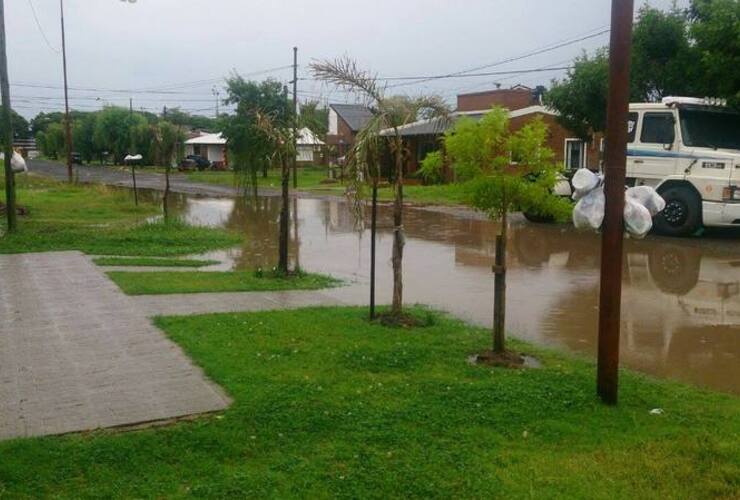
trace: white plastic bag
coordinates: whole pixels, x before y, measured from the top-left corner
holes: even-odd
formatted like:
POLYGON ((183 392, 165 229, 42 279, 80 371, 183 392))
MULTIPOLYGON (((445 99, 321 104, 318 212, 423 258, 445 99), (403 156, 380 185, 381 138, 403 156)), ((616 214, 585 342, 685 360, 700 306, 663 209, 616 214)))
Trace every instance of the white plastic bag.
POLYGON ((599 230, 603 222, 605 206, 605 198, 603 188, 600 186, 586 194, 577 203, 573 211, 573 223, 577 229, 582 229, 599 230))
MULTIPOLYGON (((11 168, 14 174, 23 173, 29 172, 24 158, 16 151, 14 151, 11 160, 11 168)), ((0 163, 4 162, 5 157, 4 153, 0 153, 0 163)), ((0 165, 0 172, 4 167, 0 165)))
POLYGON ((600 185, 601 181, 601 177, 588 169, 583 168, 576 171, 571 181, 574 189, 573 198, 575 200, 579 200, 600 185))
POLYGON ((627 189, 626 194, 626 198, 634 201, 645 207, 649 211, 651 216, 655 216, 665 208, 665 200, 659 195, 655 189, 649 186, 637 186, 627 189))
POLYGON ((624 218, 625 228, 630 235, 638 239, 644 238, 652 228, 652 217, 650 211, 644 206, 630 197, 625 198, 624 218))

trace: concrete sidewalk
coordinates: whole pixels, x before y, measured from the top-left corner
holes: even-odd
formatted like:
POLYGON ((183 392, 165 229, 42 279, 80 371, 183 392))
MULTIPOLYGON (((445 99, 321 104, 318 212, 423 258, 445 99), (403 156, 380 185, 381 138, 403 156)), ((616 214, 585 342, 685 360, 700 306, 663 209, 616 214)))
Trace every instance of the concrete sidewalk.
POLYGON ((77 252, 0 255, 0 439, 56 434, 138 424, 221 410, 227 407, 230 401, 177 346, 152 324, 138 302, 125 295, 85 256, 77 252))

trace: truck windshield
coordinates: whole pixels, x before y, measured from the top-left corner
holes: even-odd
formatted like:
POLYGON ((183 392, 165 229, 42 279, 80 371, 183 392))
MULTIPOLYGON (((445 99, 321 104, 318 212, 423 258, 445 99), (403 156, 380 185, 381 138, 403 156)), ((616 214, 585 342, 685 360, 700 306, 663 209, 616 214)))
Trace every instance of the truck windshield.
POLYGON ((736 113, 725 111, 701 109, 681 109, 680 114, 680 122, 684 144, 689 147, 699 147, 731 149, 740 150, 740 113, 736 113))

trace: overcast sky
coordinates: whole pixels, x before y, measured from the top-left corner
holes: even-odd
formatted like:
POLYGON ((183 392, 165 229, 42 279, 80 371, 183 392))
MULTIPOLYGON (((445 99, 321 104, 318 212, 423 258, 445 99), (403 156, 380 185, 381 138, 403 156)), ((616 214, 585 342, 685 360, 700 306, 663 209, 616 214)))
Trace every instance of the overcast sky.
MULTIPOLYGON (((292 46, 299 46, 299 77, 310 77, 307 66, 311 61, 348 54, 382 77, 448 74, 490 64, 599 32, 608 27, 610 0, 375 0, 363 3, 332 0, 140 0, 133 4, 118 0, 65 0, 69 80, 72 108, 89 111, 105 104, 128 105, 129 96, 134 98, 134 108, 160 111, 165 104, 212 116, 216 113, 212 89, 234 70, 246 75, 292 64, 292 46)), ((5 0, 10 79, 14 109, 30 118, 38 112, 63 109, 59 0, 5 0)), ((486 90, 498 82, 504 86, 545 84, 564 72, 555 70, 549 72, 440 80, 396 87, 394 93, 438 93, 451 100, 457 92, 486 90)), ((576 54, 607 44, 609 34, 605 34, 532 57, 483 69, 478 72, 507 71, 567 66, 576 54)), ((352 102, 353 98, 315 81, 300 81, 299 99, 319 98, 326 102, 352 102)), ((252 76, 257 80, 271 76, 285 82, 292 77, 289 67, 252 76)), ((666 8, 672 0, 652 0, 651 5, 666 8)))

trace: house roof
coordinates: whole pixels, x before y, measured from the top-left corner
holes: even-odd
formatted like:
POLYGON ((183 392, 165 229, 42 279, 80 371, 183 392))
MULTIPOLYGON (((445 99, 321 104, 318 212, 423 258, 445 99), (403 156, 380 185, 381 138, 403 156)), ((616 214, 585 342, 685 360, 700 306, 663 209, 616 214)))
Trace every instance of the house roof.
POLYGON ((330 107, 344 120, 353 132, 358 131, 363 128, 372 116, 371 112, 365 105, 347 104, 330 104, 330 107))
MULTIPOLYGON (((491 110, 487 109, 486 110, 455 112, 448 117, 439 117, 417 121, 398 127, 398 129, 402 136, 436 135, 444 133, 457 119, 463 116, 469 117, 477 121, 491 110)), ((537 113, 557 116, 556 112, 543 106, 535 105, 509 112, 509 117, 514 118, 537 113)), ((382 136, 390 136, 394 133, 393 129, 386 129, 380 132, 382 136)))
POLYGON ((298 145, 313 146, 319 146, 324 144, 308 127, 304 127, 298 131, 298 139, 297 141, 298 145))
POLYGON ((227 141, 223 136, 222 133, 218 133, 214 134, 204 134, 194 138, 185 141, 185 144, 190 145, 225 145, 227 141))

